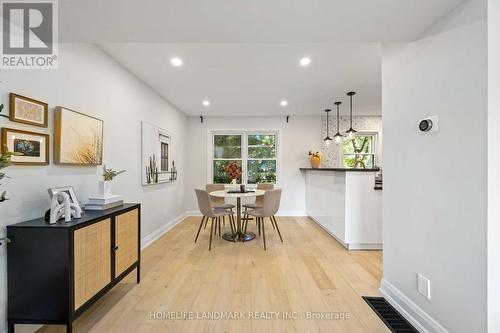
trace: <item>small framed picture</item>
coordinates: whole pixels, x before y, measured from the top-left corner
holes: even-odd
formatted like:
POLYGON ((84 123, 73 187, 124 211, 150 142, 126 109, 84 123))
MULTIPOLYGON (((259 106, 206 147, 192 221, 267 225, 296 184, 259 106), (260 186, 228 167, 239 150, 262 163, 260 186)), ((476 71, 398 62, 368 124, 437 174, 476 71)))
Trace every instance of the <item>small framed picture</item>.
POLYGON ((48 127, 48 104, 31 98, 12 93, 10 93, 10 113, 9 118, 11 121, 42 127, 48 127))
MULTIPOLYGON (((64 192, 68 194, 71 202, 76 204, 77 206, 81 208, 79 204, 74 190, 72 186, 62 186, 64 187, 49 188, 48 190, 49 196, 51 200, 54 195, 55 194, 59 192, 64 192)), ((63 202, 58 202, 61 203, 63 202)))
POLYGON ((49 164, 49 135, 41 133, 32 132, 8 128, 2 128, 1 133, 1 149, 2 153, 11 152, 15 154, 11 158, 12 164, 27 165, 45 165, 49 164))

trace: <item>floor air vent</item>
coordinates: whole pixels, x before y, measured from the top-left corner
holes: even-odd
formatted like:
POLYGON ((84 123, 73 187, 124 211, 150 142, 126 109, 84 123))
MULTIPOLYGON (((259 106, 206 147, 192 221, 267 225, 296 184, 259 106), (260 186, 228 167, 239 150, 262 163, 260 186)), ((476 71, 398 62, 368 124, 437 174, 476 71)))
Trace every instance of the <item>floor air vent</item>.
POLYGON ((382 297, 362 297, 368 304, 372 309, 393 333, 418 333, 418 331, 403 317, 382 297))

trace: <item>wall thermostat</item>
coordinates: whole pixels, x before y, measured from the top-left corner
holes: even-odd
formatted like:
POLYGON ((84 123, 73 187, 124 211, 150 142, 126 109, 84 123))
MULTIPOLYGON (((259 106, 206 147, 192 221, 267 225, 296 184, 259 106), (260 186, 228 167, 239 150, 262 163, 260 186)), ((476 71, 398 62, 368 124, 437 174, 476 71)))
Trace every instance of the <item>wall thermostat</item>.
POLYGON ((438 117, 436 116, 432 116, 424 119, 420 120, 419 125, 419 130, 422 132, 437 132, 438 130, 438 117))

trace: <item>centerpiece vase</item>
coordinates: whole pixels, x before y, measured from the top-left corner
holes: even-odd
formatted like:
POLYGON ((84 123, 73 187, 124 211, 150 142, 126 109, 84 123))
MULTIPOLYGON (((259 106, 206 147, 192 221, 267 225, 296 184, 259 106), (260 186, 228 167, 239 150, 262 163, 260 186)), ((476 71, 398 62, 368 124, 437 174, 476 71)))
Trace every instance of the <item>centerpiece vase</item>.
POLYGON ((311 156, 310 159, 310 163, 312 168, 319 168, 321 163, 321 157, 319 156, 311 156))

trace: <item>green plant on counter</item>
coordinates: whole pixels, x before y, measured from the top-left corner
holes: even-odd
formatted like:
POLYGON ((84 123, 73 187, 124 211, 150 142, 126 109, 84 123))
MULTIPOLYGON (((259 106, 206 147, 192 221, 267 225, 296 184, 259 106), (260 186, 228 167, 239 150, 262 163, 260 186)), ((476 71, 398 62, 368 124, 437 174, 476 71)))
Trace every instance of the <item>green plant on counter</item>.
POLYGON ((108 170, 105 165, 103 168, 104 170, 103 174, 104 180, 105 181, 112 181, 116 176, 125 172, 126 172, 126 170, 116 171, 110 168, 108 170))

